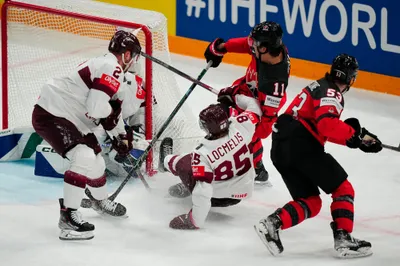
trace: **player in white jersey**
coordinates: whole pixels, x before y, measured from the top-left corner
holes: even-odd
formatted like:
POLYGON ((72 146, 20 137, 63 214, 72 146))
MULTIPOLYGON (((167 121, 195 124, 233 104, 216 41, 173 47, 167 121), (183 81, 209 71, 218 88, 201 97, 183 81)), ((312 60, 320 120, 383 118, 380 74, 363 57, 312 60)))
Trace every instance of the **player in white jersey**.
POLYGON ((59 200, 60 204, 60 212, 59 227, 61 231, 59 238, 63 240, 84 240, 93 238, 94 225, 83 220, 78 210, 86 187, 90 190, 98 211, 113 216, 123 216, 126 212, 126 208, 120 204, 107 199, 105 168, 104 160, 100 154, 101 149, 93 131, 99 124, 113 136, 112 146, 123 157, 127 155, 132 148, 132 134, 127 134, 120 118, 122 98, 119 97, 121 84, 123 82, 125 73, 138 58, 141 50, 140 43, 134 34, 123 31, 117 31, 112 38, 108 46, 109 53, 89 60, 81 64, 67 76, 50 80, 43 86, 42 91, 32 113, 32 123, 36 132, 53 147, 58 154, 70 160, 70 167, 64 174, 64 198, 59 200))
MULTIPOLYGON (((118 93, 120 98, 124 99, 121 108, 121 117, 125 124, 126 131, 132 131, 134 147, 130 152, 132 158, 137 159, 141 156, 143 152, 147 147, 149 143, 145 140, 144 131, 144 119, 145 95, 144 82, 142 78, 134 73, 128 72, 125 75, 125 80, 123 84, 124 88, 118 93)), ((119 177, 126 177, 127 173, 127 160, 122 161, 116 150, 112 146, 112 140, 101 126, 99 126, 94 133, 99 141, 102 145, 102 154, 105 161, 107 174, 119 177)))
MULTIPOLYGON (((201 140, 200 144, 191 154, 177 155, 167 155, 172 143, 161 143, 160 159, 163 163, 163 170, 167 170, 180 177, 182 183, 172 186, 169 191, 172 196, 181 197, 192 195, 193 205, 189 213, 175 217, 170 223, 170 227, 176 229, 197 229, 203 227, 206 218, 211 207, 224 207, 238 204, 241 200, 251 196, 253 191, 255 174, 250 145, 255 129, 262 111, 257 103, 256 108, 246 108, 240 115, 228 117, 228 112, 219 104, 213 104, 200 112, 199 117, 200 126, 208 133, 205 138, 201 140)), ((252 99, 243 95, 237 95, 241 99, 252 99)))

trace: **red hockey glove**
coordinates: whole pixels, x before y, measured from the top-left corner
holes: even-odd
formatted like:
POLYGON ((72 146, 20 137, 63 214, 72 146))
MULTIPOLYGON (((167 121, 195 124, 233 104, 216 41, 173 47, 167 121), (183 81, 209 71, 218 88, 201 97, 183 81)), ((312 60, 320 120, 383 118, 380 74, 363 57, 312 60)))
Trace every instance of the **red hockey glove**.
POLYGON ((194 224, 192 216, 192 210, 187 214, 183 214, 178 216, 171 220, 170 224, 169 225, 170 228, 184 230, 191 230, 200 229, 194 224))
POLYGON ((120 134, 119 136, 120 140, 116 140, 118 139, 114 137, 112 141, 112 146, 116 151, 120 157, 126 157, 130 152, 133 148, 132 141, 133 143, 133 135, 132 131, 128 131, 128 133, 126 134, 120 134))
POLYGON ((118 100, 110 100, 109 102, 112 108, 112 110, 111 114, 107 117, 100 120, 101 125, 102 125, 105 130, 110 131, 116 127, 120 118, 121 113, 121 109, 122 101, 118 100))
POLYGON ((217 48, 219 44, 224 43, 224 41, 222 38, 218 38, 209 44, 205 52, 204 53, 207 63, 211 60, 213 61, 213 64, 210 66, 214 68, 218 67, 221 62, 224 55, 227 52, 225 48, 223 49, 219 49, 217 48))

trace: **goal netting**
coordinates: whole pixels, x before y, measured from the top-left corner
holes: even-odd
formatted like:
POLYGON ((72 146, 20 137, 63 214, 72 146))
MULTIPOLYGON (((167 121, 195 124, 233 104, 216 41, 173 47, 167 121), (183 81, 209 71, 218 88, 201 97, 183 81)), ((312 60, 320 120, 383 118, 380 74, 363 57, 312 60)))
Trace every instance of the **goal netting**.
MULTIPOLYGON (((170 56, 168 45, 167 22, 163 14, 156 12, 137 9, 86 0, 21 0, 19 1, 6 1, 3 7, 2 16, 2 129, 26 126, 31 126, 31 114, 43 84, 51 77, 64 76, 80 63, 92 57, 98 56, 107 52, 108 43, 118 26, 134 30, 140 28, 138 36, 144 52, 170 64, 170 56)), ((146 110, 145 114, 146 138, 151 139, 183 96, 172 72, 141 57, 139 65, 139 71, 145 80, 147 95, 151 93, 153 97, 146 97, 146 110)), ((197 117, 193 114, 188 106, 184 105, 163 135, 172 137, 174 141, 174 152, 187 152, 192 149, 197 139, 202 135, 197 123, 197 117)), ((158 158, 158 146, 147 160, 147 168, 149 172, 157 168, 158 158)))

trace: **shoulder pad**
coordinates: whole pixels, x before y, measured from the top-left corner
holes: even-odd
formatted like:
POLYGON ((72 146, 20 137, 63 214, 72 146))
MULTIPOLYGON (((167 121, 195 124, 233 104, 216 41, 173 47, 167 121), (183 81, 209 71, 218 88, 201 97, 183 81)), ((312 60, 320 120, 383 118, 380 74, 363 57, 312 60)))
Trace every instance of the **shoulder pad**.
POLYGON ((310 94, 313 99, 320 99, 326 96, 326 92, 328 88, 330 88, 329 82, 324 78, 318 80, 313 82, 310 84, 305 88, 310 94))

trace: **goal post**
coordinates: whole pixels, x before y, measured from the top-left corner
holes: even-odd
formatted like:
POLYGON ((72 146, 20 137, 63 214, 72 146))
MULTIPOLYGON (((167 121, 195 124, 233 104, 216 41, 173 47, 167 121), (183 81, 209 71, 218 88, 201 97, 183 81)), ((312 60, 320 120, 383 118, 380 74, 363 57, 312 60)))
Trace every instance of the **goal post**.
MULTIPOLYGON (((2 47, 2 129, 24 126, 31 126, 31 114, 35 103, 40 93, 41 87, 49 78, 68 75, 71 70, 84 60, 106 53, 109 41, 118 27, 135 30, 140 28, 138 36, 145 53, 169 63, 170 59, 168 44, 167 24, 165 16, 157 12, 125 7, 93 1, 81 0, 70 1, 66 0, 6 0, 2 7, 1 29, 2 47)), ((172 73, 145 58, 141 58, 139 65, 142 69, 146 92, 145 123, 145 131, 146 139, 150 140, 179 101, 182 96, 175 78, 172 73)), ((193 146, 193 140, 200 136, 197 121, 190 109, 186 105, 186 110, 182 110, 169 129, 163 136, 169 136, 176 140, 176 152, 188 151, 188 147, 193 146)), ((146 169, 149 174, 153 174, 157 161, 150 152, 146 165, 146 169)))

